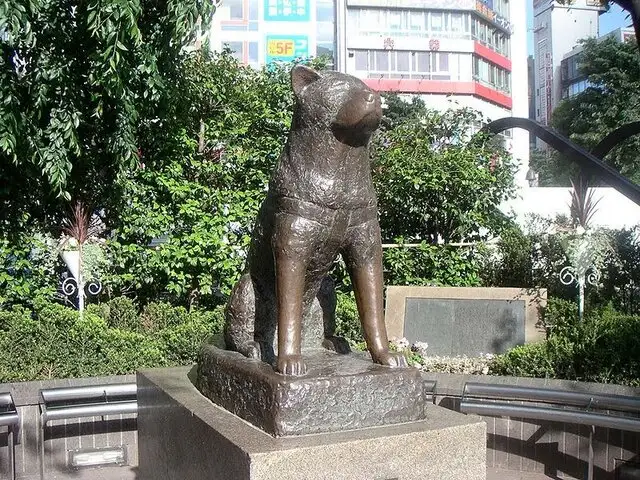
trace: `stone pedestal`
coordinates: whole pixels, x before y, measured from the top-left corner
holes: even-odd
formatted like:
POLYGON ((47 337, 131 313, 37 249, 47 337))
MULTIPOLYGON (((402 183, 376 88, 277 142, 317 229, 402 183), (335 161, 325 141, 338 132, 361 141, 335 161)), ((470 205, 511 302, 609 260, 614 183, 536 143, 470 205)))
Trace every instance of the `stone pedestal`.
POLYGON ((426 419, 399 424, 335 432, 275 438, 235 415, 214 404, 195 388, 188 376, 189 368, 144 370, 138 373, 138 392, 139 480, 417 480, 484 480, 486 476, 486 425, 479 417, 463 415, 428 404, 426 419))
POLYGON ((306 375, 299 377, 278 375, 270 365, 212 345, 204 345, 200 353, 196 383, 198 390, 215 403, 274 436, 296 435, 337 431, 410 422, 424 419, 426 402, 420 371, 414 368, 390 368, 377 365, 357 354, 342 355, 323 349, 307 351, 304 356, 308 371, 306 375))

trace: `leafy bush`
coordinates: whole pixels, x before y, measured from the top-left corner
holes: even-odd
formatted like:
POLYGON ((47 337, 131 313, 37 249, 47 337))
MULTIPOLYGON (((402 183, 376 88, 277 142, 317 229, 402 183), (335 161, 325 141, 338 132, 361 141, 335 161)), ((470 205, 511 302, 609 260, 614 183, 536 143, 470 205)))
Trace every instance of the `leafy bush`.
POLYGON ((491 367, 491 374, 520 376, 543 377, 631 385, 635 386, 640 385, 640 351, 637 347, 637 339, 640 335, 640 316, 621 315, 610 307, 590 312, 583 321, 578 321, 576 308, 568 302, 553 300, 545 313, 545 322, 550 326, 548 339, 541 343, 519 346, 502 355, 497 356, 491 367))
POLYGON ((338 291, 337 296, 336 319, 336 335, 343 337, 348 340, 351 344, 359 343, 364 341, 361 324, 355 298, 352 293, 347 294, 338 291))
POLYGON ((107 302, 96 304, 90 304, 87 308, 87 312, 98 316, 104 319, 109 327, 136 332, 141 330, 141 325, 139 320, 137 307, 132 300, 126 297, 115 297, 107 302))
POLYGON ((140 317, 141 323, 145 331, 150 333, 157 332, 166 328, 174 327, 186 322, 188 314, 187 310, 183 307, 174 307, 165 302, 152 302, 144 307, 140 317))
POLYGON ((32 310, 17 306, 9 311, 0 311, 0 349, 4 352, 0 359, 0 382, 132 373, 138 368, 193 364, 200 345, 210 335, 222 330, 222 314, 220 309, 210 312, 187 312, 183 309, 155 308, 162 311, 161 321, 154 321, 154 332, 146 332, 138 328, 142 324, 139 318, 131 316, 131 302, 123 299, 114 299, 105 306, 89 308, 81 315, 77 311, 54 303, 38 302, 32 310), (125 314, 130 319, 118 322, 117 312, 125 314))
POLYGON ((36 299, 51 297, 56 290, 56 255, 51 253, 54 247, 52 238, 36 233, 25 232, 11 237, 0 237, 0 308, 6 308, 16 304, 31 306, 36 299))
POLYGON ((423 242, 417 247, 386 248, 383 253, 383 262, 386 285, 435 285, 458 286, 479 286, 481 265, 476 249, 427 244, 423 242))

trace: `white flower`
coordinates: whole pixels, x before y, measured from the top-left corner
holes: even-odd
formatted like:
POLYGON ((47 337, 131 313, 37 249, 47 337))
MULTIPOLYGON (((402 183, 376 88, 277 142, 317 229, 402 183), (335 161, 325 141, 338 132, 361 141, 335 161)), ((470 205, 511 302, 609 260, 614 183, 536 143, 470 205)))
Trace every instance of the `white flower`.
POLYGON ((398 339, 392 339, 392 343, 393 343, 400 349, 405 349, 409 347, 409 343, 407 339, 405 338, 402 338, 398 339))

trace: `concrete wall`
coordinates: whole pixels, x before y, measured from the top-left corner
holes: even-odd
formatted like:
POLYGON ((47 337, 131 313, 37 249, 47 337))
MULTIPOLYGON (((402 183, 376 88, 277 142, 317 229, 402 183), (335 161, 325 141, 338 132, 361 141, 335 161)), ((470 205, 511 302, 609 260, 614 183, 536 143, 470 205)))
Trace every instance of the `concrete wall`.
MULTIPOLYGON (((509 418, 484 417, 487 424, 487 467, 524 472, 544 473, 552 478, 565 479, 586 479, 589 426, 509 418)), ((477 382, 547 388, 555 388, 594 394, 611 394, 640 396, 640 388, 569 381, 515 377, 494 377, 490 376, 425 373, 423 378, 437 381, 435 403, 446 408, 458 410, 461 395, 466 382, 477 382)), ((625 462, 640 463, 640 434, 597 427, 594 439, 594 478, 600 480, 618 480, 621 469, 625 468, 625 462)))
MULTIPOLYGON (((40 469, 44 470, 44 479, 77 479, 89 478, 93 480, 108 479, 135 479, 135 471, 129 467, 137 467, 138 460, 137 437, 137 424, 135 415, 116 415, 104 417, 106 421, 102 423, 102 417, 55 421, 49 422, 44 431, 44 458, 40 453, 39 439, 41 434, 39 427, 39 389, 48 388, 116 383, 129 383, 137 381, 135 375, 122 376, 100 377, 0 384, 0 392, 11 392, 20 417, 20 426, 17 434, 15 450, 17 480, 34 480, 40 478, 40 469), (125 445, 128 457, 128 467, 104 467, 99 470, 74 470, 67 466, 68 450, 125 445)), ((7 437, 6 433, 0 433, 0 479, 9 479, 7 437)))

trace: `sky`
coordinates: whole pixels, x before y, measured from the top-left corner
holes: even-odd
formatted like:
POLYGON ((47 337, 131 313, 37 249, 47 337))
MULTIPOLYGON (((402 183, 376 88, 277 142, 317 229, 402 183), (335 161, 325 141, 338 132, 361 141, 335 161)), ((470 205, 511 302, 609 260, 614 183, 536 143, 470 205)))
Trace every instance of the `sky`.
MULTIPOLYGON (((613 4, 608 11, 599 17, 599 32, 601 36, 620 27, 630 26, 631 22, 627 12, 623 10, 617 5, 613 4)), ((529 55, 533 55, 533 0, 527 0, 527 18, 528 40, 528 51, 529 55)))

